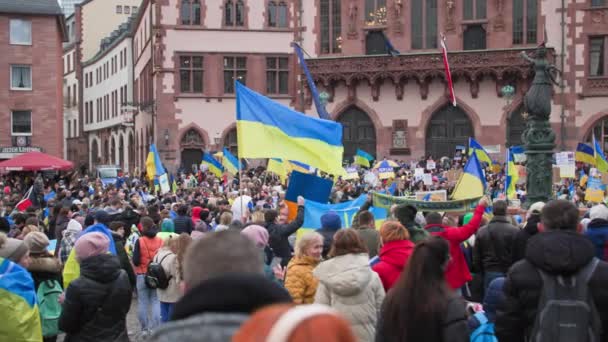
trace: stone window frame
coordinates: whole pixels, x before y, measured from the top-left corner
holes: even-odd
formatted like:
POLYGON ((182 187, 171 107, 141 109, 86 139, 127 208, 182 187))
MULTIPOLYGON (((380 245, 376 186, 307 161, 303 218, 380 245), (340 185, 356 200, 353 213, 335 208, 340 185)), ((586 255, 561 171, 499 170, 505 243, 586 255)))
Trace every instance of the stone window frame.
POLYGON ((249 11, 248 0, 223 0, 221 6, 220 5, 222 16, 221 21, 222 25, 222 29, 232 29, 239 30, 248 29, 249 27, 248 23, 249 11), (238 2, 242 3, 243 9, 243 21, 242 25, 236 25, 236 12, 237 6, 236 8, 238 2), (230 5, 234 13, 233 18, 233 24, 229 25, 226 22, 226 10, 228 5, 230 5))
POLYGON ((291 26, 292 17, 291 10, 290 11, 292 2, 288 0, 265 0, 264 23, 264 28, 271 30, 290 30, 291 26), (279 11, 278 7, 282 4, 284 4, 286 9, 286 18, 285 20, 286 26, 278 26, 278 15, 279 11), (277 26, 270 26, 270 17, 269 17, 271 9, 269 8, 272 2, 276 7, 275 12, 276 10, 277 26))
POLYGON ((316 6, 318 9, 316 22, 318 29, 317 48, 318 46, 319 55, 329 56, 327 55, 339 55, 342 53, 342 49, 339 45, 339 43, 333 44, 335 32, 334 27, 336 26, 340 28, 340 34, 336 39, 340 37, 344 40, 342 29, 343 19, 341 14, 343 10, 341 0, 315 0, 317 1, 316 6), (321 2, 325 2, 323 1, 327 1, 329 10, 328 11, 328 21, 327 30, 328 34, 329 50, 325 52, 323 49, 323 43, 322 39, 324 27, 323 29, 322 25, 321 2), (340 22, 338 25, 334 25, 334 21, 336 17, 332 15, 334 3, 336 1, 340 5, 339 14, 340 22))
POLYGON ((190 20, 192 17, 192 0, 179 0, 177 5, 178 9, 177 24, 178 26, 191 27, 204 27, 204 21, 206 10, 206 4, 205 0, 198 0, 200 5, 199 9, 200 13, 199 23, 197 24, 190 23, 185 25, 182 20, 182 6, 184 5, 184 1, 188 1, 190 8, 190 20))
POLYGON ((11 136, 32 136, 33 134, 33 122, 32 117, 33 119, 33 114, 31 109, 12 109, 11 112, 10 120, 11 126, 11 136), (30 129, 29 133, 25 132, 14 132, 13 128, 13 119, 15 112, 29 112, 30 118, 30 129))
POLYGON ((289 55, 284 55, 274 54, 272 55, 266 55, 264 59, 265 63, 265 75, 266 79, 265 86, 265 94, 275 96, 288 96, 290 93, 290 82, 291 70, 290 66, 292 61, 289 55), (286 92, 282 93, 280 92, 279 87, 278 75, 282 72, 287 71, 287 87, 286 92), (277 74, 274 80, 277 92, 268 92, 268 83, 269 81, 268 76, 268 72, 273 72, 277 74), (277 63, 275 68, 271 69, 268 68, 268 59, 274 59, 277 63), (280 68, 278 63, 281 58, 287 59, 287 64, 285 68, 280 68))
POLYGON ((538 44, 539 38, 539 26, 540 0, 513 0, 511 17, 512 21, 512 42, 511 40, 513 46, 532 45, 538 44), (528 2, 535 1, 536 3, 536 15, 534 16, 536 23, 536 31, 534 41, 529 41, 528 36, 530 32, 527 21, 528 15, 528 2), (516 42, 515 39, 515 1, 521 1, 522 5, 522 42, 516 42))
MULTIPOLYGON (((194 52, 180 52, 175 54, 175 68, 178 72, 175 73, 176 94, 183 95, 185 94, 190 95, 200 96, 204 95, 206 90, 205 83, 205 63, 207 58, 204 53, 194 52), (191 75, 193 71, 198 70, 202 71, 202 77, 201 92, 197 92, 191 91, 186 92, 182 91, 181 86, 181 70, 180 61, 182 57, 187 57, 191 58, 196 57, 202 57, 202 68, 193 69, 192 67, 188 69, 191 75)), ((194 83, 192 76, 191 77, 190 84, 193 88, 194 83)))
POLYGON ((410 38, 411 42, 410 46, 411 50, 428 50, 437 49, 439 45, 438 41, 439 39, 439 24, 440 6, 442 2, 439 0, 413 0, 410 2, 410 38), (411 19, 414 15, 413 6, 414 8, 414 1, 418 1, 422 3, 420 4, 423 15, 419 17, 423 20, 421 20, 421 47, 414 47, 414 21, 411 19), (429 17, 427 14, 428 7, 430 6, 426 3, 430 1, 435 1, 436 8, 435 9, 435 39, 429 39, 429 34, 428 29, 430 26, 428 25, 429 17))
POLYGON ((462 17, 464 22, 475 21, 487 21, 488 11, 488 0, 463 0, 462 5, 462 17), (483 17, 479 17, 477 11, 479 9, 479 5, 480 1, 484 3, 485 11, 483 17), (471 9, 471 13, 472 17, 471 18, 467 18, 465 17, 466 11, 465 13, 466 8, 465 7, 466 3, 470 3, 471 9))
POLYGON ((226 82, 225 78, 226 72, 230 70, 234 76, 238 75, 239 71, 244 71, 245 75, 245 81, 244 85, 248 84, 247 83, 248 73, 248 68, 249 56, 245 55, 231 54, 226 54, 221 56, 222 68, 222 85, 221 89, 223 95, 234 96, 236 95, 236 90, 233 86, 233 92, 226 92, 226 82), (234 64, 232 68, 227 70, 224 64, 224 58, 234 58, 234 64), (245 67, 241 68, 237 67, 237 58, 244 58, 245 62, 245 67))

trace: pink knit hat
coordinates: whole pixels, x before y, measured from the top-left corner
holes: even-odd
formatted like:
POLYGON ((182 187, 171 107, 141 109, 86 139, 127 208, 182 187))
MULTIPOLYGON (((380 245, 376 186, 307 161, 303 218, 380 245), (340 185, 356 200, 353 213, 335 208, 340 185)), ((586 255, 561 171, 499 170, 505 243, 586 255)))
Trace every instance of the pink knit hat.
POLYGON ((257 225, 251 225, 243 229, 241 233, 247 237, 255 243, 257 247, 262 248, 268 245, 269 236, 268 232, 264 227, 257 225))
POLYGON ((93 256, 104 254, 108 252, 110 242, 107 237, 103 234, 98 232, 92 232, 81 236, 76 242, 74 247, 76 258, 80 261, 93 256))

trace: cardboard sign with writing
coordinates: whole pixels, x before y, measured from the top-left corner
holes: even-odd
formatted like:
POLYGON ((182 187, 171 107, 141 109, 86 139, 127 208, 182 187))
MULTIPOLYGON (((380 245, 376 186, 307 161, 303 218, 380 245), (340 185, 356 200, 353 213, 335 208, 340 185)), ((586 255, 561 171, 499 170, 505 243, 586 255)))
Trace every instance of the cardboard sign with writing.
POLYGON ((575 166, 574 164, 570 165, 568 164, 564 164, 566 165, 559 165, 560 173, 560 177, 563 178, 575 178, 575 166))
POLYGON ((555 184, 557 184, 561 182, 560 172, 560 168, 554 165, 552 169, 552 182, 555 184))
POLYGON ((434 170, 436 168, 436 164, 435 161, 432 161, 428 160, 426 166, 427 170, 434 170))
POLYGON ((426 201, 439 202, 447 201, 447 194, 446 190, 438 190, 436 191, 420 191, 415 193, 415 196, 416 200, 422 201, 426 201))

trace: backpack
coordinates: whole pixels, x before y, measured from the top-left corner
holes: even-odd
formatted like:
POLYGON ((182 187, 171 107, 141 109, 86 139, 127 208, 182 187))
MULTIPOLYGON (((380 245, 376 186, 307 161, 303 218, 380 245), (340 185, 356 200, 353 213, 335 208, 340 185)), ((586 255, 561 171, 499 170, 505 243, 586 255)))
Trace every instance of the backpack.
POLYGON ((162 268, 162 263, 166 257, 170 255, 168 252, 158 263, 156 260, 156 255, 153 259, 148 265, 147 271, 145 275, 145 283, 148 288, 153 289, 166 289, 169 285, 170 280, 172 277, 167 275, 163 267, 162 268))
POLYGON ((495 335, 494 327, 494 323, 489 322, 485 313, 483 312, 478 312, 473 315, 480 322, 480 326, 476 328, 473 332, 470 337, 470 342, 499 342, 495 335))
POLYGON ((550 275, 539 269, 540 274, 543 281, 543 287, 536 317, 530 340, 534 342, 543 342, 547 341, 558 342, 572 341, 583 342, 592 342, 599 341, 599 337, 601 325, 598 313, 588 287, 588 282, 599 262, 598 258, 593 258, 588 264, 575 274, 569 277, 550 275))
POLYGON ((42 327, 42 333, 44 337, 57 336, 60 332, 58 327, 58 323, 62 310, 62 306, 58 300, 63 291, 63 290, 60 284, 57 280, 46 280, 40 284, 37 293, 37 302, 41 319, 42 327))

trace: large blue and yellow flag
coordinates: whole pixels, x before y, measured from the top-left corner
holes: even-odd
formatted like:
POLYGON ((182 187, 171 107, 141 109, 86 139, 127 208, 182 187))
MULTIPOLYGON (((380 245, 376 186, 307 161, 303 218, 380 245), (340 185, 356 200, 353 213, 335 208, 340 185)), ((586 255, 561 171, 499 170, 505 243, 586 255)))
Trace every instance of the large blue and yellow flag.
POLYGON ((508 199, 513 199, 517 198, 516 185, 519 179, 518 169, 515 167, 513 154, 511 149, 508 149, 506 159, 506 169, 505 190, 505 194, 508 199))
POLYGON ((146 167, 147 175, 149 180, 153 180, 155 176, 158 177, 166 173, 157 150, 155 144, 151 144, 149 152, 146 161, 146 167))
POLYGON ((237 82, 236 86, 237 102, 237 137, 239 158, 280 158, 286 160, 296 160, 336 176, 343 175, 344 171, 342 167, 343 147, 342 142, 342 125, 332 121, 314 118, 295 111, 262 95, 257 93, 237 82))
POLYGON ((461 176, 456 185, 456 186, 451 195, 452 199, 455 200, 469 199, 478 198, 484 195, 486 183, 485 178, 476 154, 471 154, 471 155, 464 168, 461 176))
POLYGON ((584 143, 578 143, 575 154, 575 159, 576 161, 586 163, 594 166, 596 165, 596 161, 594 153, 594 148, 584 143))
POLYGON ((224 170, 224 168, 220 162, 213 157, 210 153, 206 152, 204 152, 203 157, 201 164, 207 165, 208 166, 208 170, 216 176, 216 177, 221 178, 223 174, 224 170))
POLYGON ((373 156, 366 152, 360 149, 357 149, 356 153, 354 156, 354 163, 358 165, 360 165, 364 167, 370 167, 370 162, 375 159, 374 158, 373 156))
POLYGON ((43 340, 41 323, 39 310, 37 304, 36 292, 34 282, 29 272, 19 265, 7 259, 0 258, 0 312, 2 312, 2 322, 0 325, 0 340, 4 341, 27 342, 39 342, 43 340))
POLYGON ((490 165, 492 165, 492 160, 488 153, 483 147, 481 144, 480 144, 474 139, 470 137, 469 140, 469 156, 473 154, 475 152, 476 155, 479 162, 485 162, 489 164, 490 165))
POLYGON ((235 175, 238 173, 241 168, 240 162, 225 146, 223 149, 222 165, 230 174, 235 175))
POLYGON ((267 169, 268 172, 271 172, 275 174, 280 177, 282 183, 284 184, 287 178, 287 170, 282 160, 280 159, 275 158, 271 158, 268 162, 267 169))
POLYGON ((608 172, 608 161, 602 150, 600 145, 594 136, 593 138, 594 150, 594 155, 596 163, 596 168, 601 172, 608 172))

